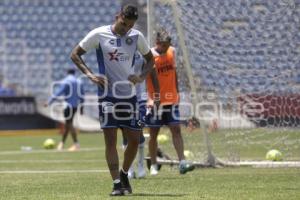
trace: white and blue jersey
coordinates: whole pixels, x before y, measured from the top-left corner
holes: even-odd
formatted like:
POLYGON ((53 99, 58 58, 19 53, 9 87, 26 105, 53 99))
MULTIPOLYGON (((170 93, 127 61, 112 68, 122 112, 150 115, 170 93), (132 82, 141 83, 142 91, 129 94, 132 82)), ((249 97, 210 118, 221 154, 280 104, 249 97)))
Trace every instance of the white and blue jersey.
MULTIPOLYGON (((145 79, 143 82, 136 84, 136 94, 138 102, 146 102, 147 100, 146 83, 145 79)), ((137 75, 141 75, 144 65, 145 61, 142 55, 138 52, 135 53, 134 62, 134 73, 137 75)))
POLYGON ((83 85, 80 80, 77 79, 76 76, 70 74, 67 76, 61 81, 60 82, 58 89, 54 92, 48 101, 48 103, 49 105, 53 103, 54 99, 55 100, 59 97, 63 97, 66 102, 68 103, 68 107, 77 108, 79 104, 84 102, 84 97, 83 99, 84 94, 84 90, 83 85))
POLYGON ((150 49, 142 33, 134 29, 129 30, 124 36, 119 36, 113 33, 110 25, 100 27, 93 30, 79 43, 79 46, 86 51, 93 49, 96 49, 97 58, 99 67, 99 73, 105 75, 108 80, 108 85, 106 89, 99 88, 99 116, 101 128, 115 128, 119 127, 128 128, 135 130, 140 130, 139 120, 137 104, 136 90, 134 85, 128 81, 129 74, 130 75, 136 74, 134 65, 135 59, 135 52, 137 51, 141 53, 141 55, 145 55, 149 53, 150 49))
POLYGON ((104 96, 120 98, 129 98, 136 95, 134 85, 127 80, 129 75, 134 74, 134 70, 133 65, 135 52, 138 51, 143 55, 149 53, 150 49, 142 33, 135 29, 129 30, 127 34, 123 36, 119 36, 113 33, 110 25, 106 25, 95 29, 88 33, 84 39, 80 41, 79 46, 86 51, 88 51, 92 49, 96 49, 97 58, 99 67, 99 73, 105 75, 108 80, 108 84, 107 93, 103 95, 103 90, 99 89, 99 96, 104 96))

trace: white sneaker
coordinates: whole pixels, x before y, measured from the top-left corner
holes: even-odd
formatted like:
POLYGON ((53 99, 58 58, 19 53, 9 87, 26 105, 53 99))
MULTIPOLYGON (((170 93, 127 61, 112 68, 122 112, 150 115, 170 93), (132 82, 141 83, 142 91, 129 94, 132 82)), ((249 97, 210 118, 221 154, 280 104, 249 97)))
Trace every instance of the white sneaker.
POLYGON ((141 164, 139 163, 138 165, 137 178, 144 178, 146 175, 146 173, 143 163, 141 164))
POLYGON ((80 147, 79 143, 76 143, 72 145, 68 150, 69 151, 77 151, 81 148, 80 147))
POLYGON ((153 176, 157 175, 158 174, 157 165, 155 164, 153 165, 151 165, 150 170, 150 175, 153 176))
POLYGON ((131 179, 135 178, 135 175, 134 168, 135 167, 131 166, 128 171, 128 178, 131 179))
POLYGON ((64 143, 63 142, 59 142, 58 146, 57 144, 57 149, 58 151, 62 151, 64 146, 64 143))

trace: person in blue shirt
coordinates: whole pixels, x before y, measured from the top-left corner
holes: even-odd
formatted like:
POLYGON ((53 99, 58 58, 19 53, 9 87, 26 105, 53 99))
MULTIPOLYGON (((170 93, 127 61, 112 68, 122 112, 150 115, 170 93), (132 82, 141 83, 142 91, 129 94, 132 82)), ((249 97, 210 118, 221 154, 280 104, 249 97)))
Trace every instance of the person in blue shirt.
POLYGON ((5 97, 12 96, 16 96, 16 94, 15 90, 11 89, 13 88, 6 87, 4 86, 3 81, 3 77, 0 73, 0 96, 5 97))
MULTIPOLYGON (((58 97, 63 97, 66 103, 67 103, 67 107, 64 110, 64 115, 66 122, 64 131, 62 135, 62 139, 60 143, 58 144, 57 148, 58 150, 62 150, 63 148, 69 132, 71 132, 71 134, 74 144, 67 150, 72 151, 74 151, 79 150, 80 146, 78 141, 77 134, 76 130, 73 125, 73 119, 79 105, 83 103, 84 101, 84 97, 83 99, 84 93, 83 84, 76 78, 74 69, 69 69, 67 72, 67 76, 61 81, 59 87, 49 99, 46 105, 46 106, 51 105, 54 101, 58 99, 58 97)), ((80 112, 82 115, 83 111, 83 106, 80 106, 80 112)))

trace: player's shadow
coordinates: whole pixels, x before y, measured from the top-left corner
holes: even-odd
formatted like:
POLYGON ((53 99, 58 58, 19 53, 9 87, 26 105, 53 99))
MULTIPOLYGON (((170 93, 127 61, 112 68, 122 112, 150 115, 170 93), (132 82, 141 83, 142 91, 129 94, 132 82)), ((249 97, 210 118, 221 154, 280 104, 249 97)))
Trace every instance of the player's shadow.
POLYGON ((133 193, 135 194, 131 194, 130 196, 134 196, 145 197, 183 197, 187 195, 188 194, 170 194, 168 193, 162 194, 146 193, 133 193))
POLYGON ((181 179, 188 177, 186 176, 184 177, 150 177, 144 180, 150 181, 148 180, 159 180, 157 179, 166 180, 181 180, 179 179, 183 180, 181 179))

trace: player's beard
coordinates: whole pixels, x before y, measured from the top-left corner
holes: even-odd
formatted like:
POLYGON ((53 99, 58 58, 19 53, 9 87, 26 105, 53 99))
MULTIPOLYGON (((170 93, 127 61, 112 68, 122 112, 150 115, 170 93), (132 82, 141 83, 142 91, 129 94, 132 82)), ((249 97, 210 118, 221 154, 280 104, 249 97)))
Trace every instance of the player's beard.
POLYGON ((120 29, 119 31, 119 35, 122 36, 126 35, 127 32, 123 29, 120 29))

